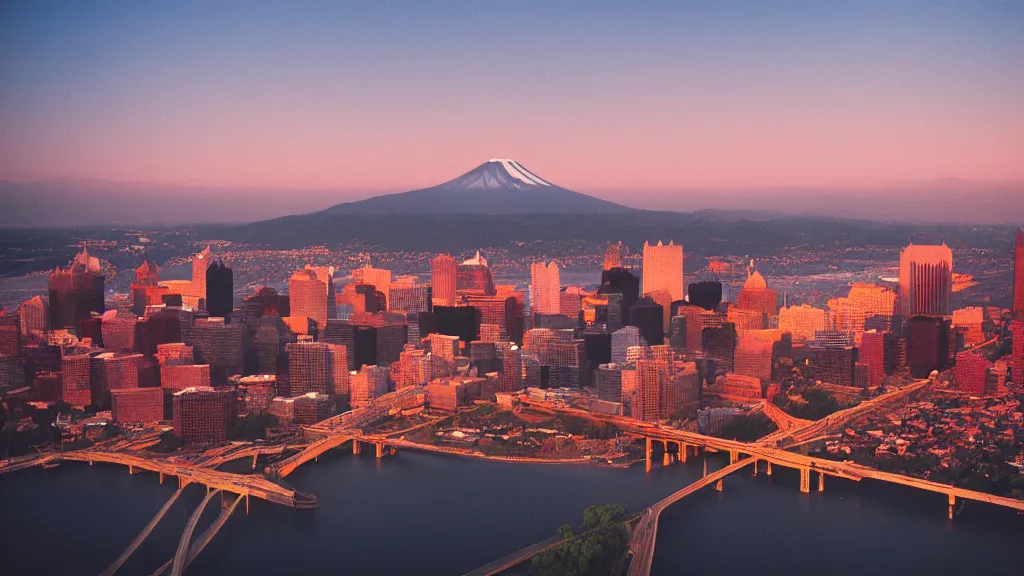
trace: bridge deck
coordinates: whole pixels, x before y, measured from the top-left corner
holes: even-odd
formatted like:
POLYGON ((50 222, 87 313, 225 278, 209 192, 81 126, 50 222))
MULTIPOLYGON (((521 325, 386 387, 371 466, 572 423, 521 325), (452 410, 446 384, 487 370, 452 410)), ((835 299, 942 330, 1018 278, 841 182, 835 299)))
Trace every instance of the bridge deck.
POLYGON ((179 488, 170 498, 130 544, 126 550, 105 570, 101 574, 101 576, 113 576, 132 555, 151 533, 154 528, 162 519, 183 491, 179 488))

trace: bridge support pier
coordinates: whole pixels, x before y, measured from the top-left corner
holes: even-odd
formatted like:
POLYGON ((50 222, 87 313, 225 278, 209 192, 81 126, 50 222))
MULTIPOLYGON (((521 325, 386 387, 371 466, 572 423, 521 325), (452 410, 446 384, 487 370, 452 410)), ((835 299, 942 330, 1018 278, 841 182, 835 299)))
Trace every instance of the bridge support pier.
POLYGON ((249 513, 249 494, 246 494, 245 496, 246 510, 246 515, 250 514, 249 513))
POLYGON ((361 453, 361 446, 359 441, 354 439, 352 441, 352 454, 357 455, 361 453))
POLYGON ((255 470, 257 466, 257 460, 259 455, 258 451, 253 457, 252 468, 252 470, 255 470))
POLYGON ((810 489, 810 468, 800 468, 800 491, 803 493, 809 493, 810 489))
POLYGON ((954 517, 955 509, 955 503, 956 499, 954 494, 948 494, 948 517, 951 521, 954 517))
POLYGON ((679 443, 678 458, 679 462, 683 463, 687 463, 688 451, 688 446, 683 443, 679 443))
POLYGON ((134 469, 135 468, 131 465, 128 466, 129 473, 130 475, 134 475, 135 474, 134 469))
POLYGON ((163 472, 159 472, 159 484, 161 484, 162 486, 164 479, 164 474, 163 472))
POLYGON ((825 474, 824 472, 819 472, 818 492, 824 492, 825 474))
POLYGON ((706 477, 708 474, 707 467, 707 463, 706 456, 703 462, 703 477, 706 477))
POLYGON ((771 476, 772 474, 772 462, 768 460, 767 464, 766 475, 771 476))
POLYGON ((663 461, 663 466, 668 467, 671 463, 671 454, 668 447, 668 439, 663 441, 664 446, 663 461))
POLYGON ((753 463, 752 470, 753 470, 752 474, 755 478, 757 476, 758 472, 759 465, 759 461, 755 459, 753 463))
POLYGON ((730 450, 730 465, 735 463, 739 461, 739 455, 738 451, 734 450, 730 450))
POLYGON ((716 491, 720 492, 723 491, 723 481, 724 480, 720 479, 716 482, 716 488, 715 486, 716 491))
POLYGON ((381 459, 379 458, 383 458, 385 454, 384 449, 385 451, 385 445, 382 443, 377 443, 375 444, 376 450, 376 458, 381 459))
POLYGON ((652 468, 651 458, 652 454, 652 442, 650 437, 645 437, 645 471, 650 472, 652 468))

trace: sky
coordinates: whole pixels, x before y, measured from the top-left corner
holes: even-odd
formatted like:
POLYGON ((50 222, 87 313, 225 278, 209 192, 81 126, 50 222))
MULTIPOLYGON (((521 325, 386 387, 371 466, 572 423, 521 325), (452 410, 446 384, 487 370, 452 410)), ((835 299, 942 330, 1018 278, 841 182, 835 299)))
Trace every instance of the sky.
POLYGON ((876 2, 613 2, 609 1, 345 2, 142 2, 6 0, 0 4, 0 179, 22 182, 68 177, 195 186, 390 191, 425 187, 446 181, 493 157, 512 157, 550 181, 617 201, 643 190, 648 206, 682 188, 868 187, 888 183, 953 177, 974 180, 1024 180, 1024 2, 876 2))

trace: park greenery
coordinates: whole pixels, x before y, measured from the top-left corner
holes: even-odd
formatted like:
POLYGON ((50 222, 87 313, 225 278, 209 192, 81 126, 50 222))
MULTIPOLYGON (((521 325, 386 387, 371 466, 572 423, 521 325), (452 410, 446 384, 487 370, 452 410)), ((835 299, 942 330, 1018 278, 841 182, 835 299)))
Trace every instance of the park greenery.
POLYGON ((625 564, 629 533, 626 522, 632 516, 619 504, 590 505, 583 513, 583 521, 576 533, 568 524, 559 527, 559 534, 566 542, 548 551, 540 553, 533 558, 529 572, 531 576, 600 576, 619 572, 625 564))

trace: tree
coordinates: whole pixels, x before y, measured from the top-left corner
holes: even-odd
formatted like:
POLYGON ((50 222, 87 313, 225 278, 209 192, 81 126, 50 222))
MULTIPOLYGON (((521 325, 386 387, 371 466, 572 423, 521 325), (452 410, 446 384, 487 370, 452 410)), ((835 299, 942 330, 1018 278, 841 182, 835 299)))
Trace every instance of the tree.
MULTIPOLYGON (((565 543, 549 551, 537 555, 533 558, 529 574, 539 576, 602 576, 608 574, 612 566, 621 559, 627 547, 629 538, 625 523, 630 515, 622 506, 615 504, 589 506, 584 512, 579 534, 586 534, 565 543)), ((559 529, 559 534, 564 540, 577 535, 569 525, 562 525, 559 529)))

